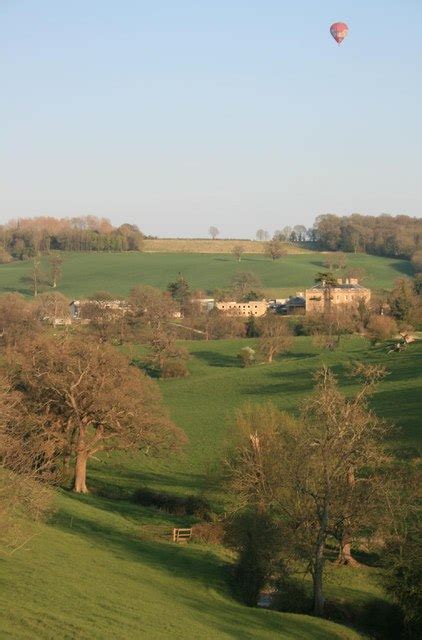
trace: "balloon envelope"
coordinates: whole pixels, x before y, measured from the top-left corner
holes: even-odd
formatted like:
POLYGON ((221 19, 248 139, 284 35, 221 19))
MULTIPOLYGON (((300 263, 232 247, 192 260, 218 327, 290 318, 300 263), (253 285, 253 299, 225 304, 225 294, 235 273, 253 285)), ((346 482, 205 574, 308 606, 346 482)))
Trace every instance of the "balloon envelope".
POLYGON ((332 23, 330 30, 331 34, 338 44, 341 44, 344 39, 347 35, 349 30, 347 24, 342 22, 337 22, 333 24, 332 23))

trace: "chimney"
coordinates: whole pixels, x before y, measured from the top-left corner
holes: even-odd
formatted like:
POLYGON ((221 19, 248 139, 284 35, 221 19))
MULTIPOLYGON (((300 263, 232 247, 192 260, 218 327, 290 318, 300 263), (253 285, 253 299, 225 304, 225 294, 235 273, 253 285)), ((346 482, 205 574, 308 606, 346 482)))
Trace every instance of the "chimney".
POLYGON ((342 278, 337 278, 337 284, 342 285, 343 283, 343 282, 342 278))
POLYGON ((350 278, 350 284, 353 285, 357 285, 358 283, 358 279, 356 278, 350 278))
POLYGON ((347 286, 349 283, 349 278, 346 278, 345 283, 347 286))

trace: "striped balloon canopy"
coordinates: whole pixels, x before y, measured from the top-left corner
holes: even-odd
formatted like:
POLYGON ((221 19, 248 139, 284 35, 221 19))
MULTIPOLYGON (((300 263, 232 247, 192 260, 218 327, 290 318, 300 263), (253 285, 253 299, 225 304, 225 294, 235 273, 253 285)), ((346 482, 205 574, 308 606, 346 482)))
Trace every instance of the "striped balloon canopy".
POLYGON ((337 22, 333 24, 332 24, 330 28, 330 30, 331 34, 338 44, 341 44, 343 40, 344 40, 348 33, 349 29, 347 24, 342 22, 337 22))

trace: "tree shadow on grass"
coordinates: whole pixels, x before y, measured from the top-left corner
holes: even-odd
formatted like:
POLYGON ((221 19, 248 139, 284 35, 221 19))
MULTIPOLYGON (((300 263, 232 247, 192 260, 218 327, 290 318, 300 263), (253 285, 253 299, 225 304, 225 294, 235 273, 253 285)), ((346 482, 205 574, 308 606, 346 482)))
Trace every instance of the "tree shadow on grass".
POLYGON ((193 355, 197 358, 203 361, 210 366, 217 367, 224 367, 222 368, 231 367, 239 367, 239 361, 236 356, 233 356, 225 354, 217 353, 213 351, 207 351, 195 351, 193 355))
POLYGON ((29 288, 25 288, 22 286, 1 286, 1 291, 5 293, 18 293, 25 296, 33 296, 33 291, 29 288))
POLYGON ((319 353, 299 352, 288 352, 280 355, 275 358, 275 361, 281 363, 284 361, 288 362, 290 360, 305 360, 315 358, 319 353))
POLYGON ((195 473, 190 473, 174 471, 168 474, 156 472, 140 471, 128 469, 117 463, 107 462, 107 469, 98 465, 89 476, 89 484, 93 491, 99 491, 106 495, 108 490, 110 495, 119 495, 118 489, 121 488, 121 495, 126 496, 131 495, 134 491, 143 487, 158 488, 163 491, 167 491, 172 494, 193 494, 197 495, 201 490, 205 481, 203 475, 195 473), (106 476, 101 475, 106 471, 106 476))
MULTIPOLYGON (((242 393, 246 395, 260 396, 287 395, 291 398, 297 394, 312 393, 314 386, 314 379, 313 374, 321 367, 315 366, 314 368, 305 370, 301 369, 294 371, 289 370, 282 372, 278 370, 272 371, 268 371, 267 376, 269 380, 267 384, 255 385, 243 388, 242 393)), ((329 367, 335 374, 339 376, 343 369, 343 365, 334 365, 329 367)))
POLYGON ((412 266, 410 262, 405 260, 401 260, 397 259, 388 264, 388 266, 392 268, 394 270, 404 275, 411 276, 413 275, 413 270, 412 266))
POLYGON ((308 262, 309 265, 315 266, 319 268, 328 268, 324 266, 324 264, 325 260, 323 259, 319 260, 313 260, 308 262))

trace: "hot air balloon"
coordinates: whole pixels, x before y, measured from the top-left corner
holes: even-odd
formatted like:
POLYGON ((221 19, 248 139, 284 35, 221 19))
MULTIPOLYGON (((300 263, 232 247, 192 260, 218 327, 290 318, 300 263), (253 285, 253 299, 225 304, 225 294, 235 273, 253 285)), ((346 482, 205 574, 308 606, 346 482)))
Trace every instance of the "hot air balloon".
POLYGON ((330 30, 331 34, 338 44, 341 44, 344 39, 347 35, 349 30, 347 24, 346 24, 342 22, 337 22, 333 24, 332 24, 330 28, 330 30))

